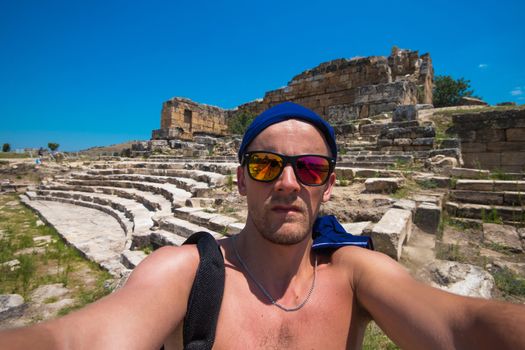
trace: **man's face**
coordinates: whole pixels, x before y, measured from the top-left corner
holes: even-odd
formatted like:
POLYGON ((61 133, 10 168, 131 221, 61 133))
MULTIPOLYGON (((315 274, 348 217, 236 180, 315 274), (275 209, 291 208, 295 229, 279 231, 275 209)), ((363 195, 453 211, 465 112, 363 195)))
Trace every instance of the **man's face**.
MULTIPOLYGON (((310 186, 304 185, 297 180, 291 164, 287 164, 282 173, 277 179, 268 183, 258 182, 250 178, 247 172, 246 166, 239 166, 237 173, 239 194, 247 196, 248 210, 247 229, 257 231, 268 241, 278 244, 292 245, 300 242, 311 235, 311 229, 318 213, 321 203, 329 200, 335 179, 335 174, 331 174, 326 184, 322 186, 310 186)), ((314 154, 330 156, 329 148, 322 134, 312 124, 293 119, 269 126, 258 135, 249 146, 248 151, 270 151, 290 156, 306 154, 314 154)))

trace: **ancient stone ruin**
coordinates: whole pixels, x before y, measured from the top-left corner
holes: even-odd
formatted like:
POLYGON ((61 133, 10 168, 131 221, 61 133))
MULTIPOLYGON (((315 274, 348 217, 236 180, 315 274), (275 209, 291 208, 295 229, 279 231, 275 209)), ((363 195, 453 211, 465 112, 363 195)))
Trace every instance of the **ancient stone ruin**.
POLYGON ((489 111, 481 113, 470 113, 453 116, 454 130, 458 135, 461 141, 461 148, 464 162, 466 167, 494 170, 500 170, 506 172, 519 172, 525 170, 525 110, 496 111, 489 111))
POLYGON ((226 120, 228 113, 227 111, 217 107, 196 103, 188 99, 180 98, 173 98, 163 103, 161 114, 161 128, 152 132, 152 139, 157 140, 168 139, 193 140, 194 135, 214 135, 221 136, 227 134, 227 125, 226 120))
MULTIPOLYGON (((63 165, 45 161, 40 169, 45 180, 24 190, 9 180, 2 181, 1 189, 19 191, 22 202, 33 209, 67 241, 85 256, 107 270, 116 278, 125 277, 150 251, 165 245, 179 245, 193 233, 204 230, 219 238, 235 235, 243 229, 247 213, 245 199, 237 194, 235 184, 239 138, 228 134, 227 122, 235 113, 246 112, 255 113, 285 100, 295 101, 313 109, 334 123, 337 133, 339 153, 336 170, 337 181, 332 200, 321 207, 321 215, 335 214, 349 233, 372 235, 376 249, 403 263, 413 275, 427 283, 457 293, 487 298, 496 296, 493 274, 507 270, 518 276, 525 277, 525 113, 525 108, 517 106, 485 107, 473 106, 435 109, 431 104, 432 63, 429 55, 420 55, 415 51, 393 49, 390 57, 373 57, 331 61, 295 76, 286 87, 268 92, 263 99, 242 105, 235 110, 225 110, 178 98, 163 103, 161 129, 153 131, 153 139, 135 144, 131 152, 144 158, 121 158, 77 159, 63 165)), ((15 179, 16 169, 11 167, 1 174, 15 179)), ((22 301, 15 297, 13 305, 21 309, 22 301)))
POLYGON ((385 112, 392 112, 398 105, 427 104, 432 103, 432 85, 433 73, 432 62, 429 54, 420 55, 417 51, 402 50, 394 47, 389 57, 377 56, 363 58, 339 59, 323 63, 296 76, 283 88, 267 92, 262 99, 244 104, 233 110, 227 110, 194 102, 188 99, 176 98, 164 102, 161 114, 161 128, 152 132, 152 140, 169 140, 173 139, 192 140, 194 135, 228 135, 227 119, 238 113, 248 113, 255 115, 272 106, 287 101, 293 101, 311 109, 324 116, 334 125, 343 125, 357 119, 367 118, 385 112))

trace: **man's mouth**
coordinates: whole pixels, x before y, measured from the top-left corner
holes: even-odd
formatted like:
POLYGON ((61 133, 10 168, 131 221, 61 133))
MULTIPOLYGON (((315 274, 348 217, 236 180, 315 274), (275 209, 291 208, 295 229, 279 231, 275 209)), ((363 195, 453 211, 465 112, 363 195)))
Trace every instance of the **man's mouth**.
POLYGON ((283 213, 298 212, 296 213, 302 212, 301 208, 299 206, 287 205, 276 205, 271 208, 272 211, 278 213, 283 213))

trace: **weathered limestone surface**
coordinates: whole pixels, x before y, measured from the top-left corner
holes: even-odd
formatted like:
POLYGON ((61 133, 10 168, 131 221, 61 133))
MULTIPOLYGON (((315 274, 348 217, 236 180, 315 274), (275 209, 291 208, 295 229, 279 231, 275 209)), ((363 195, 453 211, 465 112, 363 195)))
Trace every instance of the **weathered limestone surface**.
POLYGON ((457 262, 436 260, 428 266, 433 279, 432 285, 438 288, 457 294, 465 296, 478 297, 490 299, 495 285, 492 275, 481 268, 473 265, 459 263, 457 262))
POLYGON ((364 222, 360 222, 346 223, 342 224, 343 228, 349 233, 353 235, 361 235, 366 230, 371 229, 372 223, 371 221, 362 221, 364 222))
POLYGON ((227 113, 224 109, 194 102, 188 99, 175 97, 163 103, 161 115, 161 129, 153 131, 152 139, 172 139, 176 138, 184 140, 193 140, 193 135, 201 133, 216 135, 225 135, 227 130, 226 117, 227 113))
POLYGON ((457 132, 461 140, 461 145, 464 163, 466 167, 479 168, 493 170, 501 170, 509 172, 519 172, 525 170, 525 109, 519 109, 490 111, 479 113, 473 113, 457 115, 453 116, 454 131, 457 132))
POLYGON ((13 317, 19 317, 22 313, 27 305, 24 302, 24 298, 17 294, 8 294, 4 295, 0 295, 0 321, 13 317))
POLYGON ((465 168, 452 168, 447 171, 450 176, 470 178, 483 177, 488 177, 490 173, 488 170, 475 169, 465 168))
POLYGON ((416 202, 412 200, 406 199, 402 199, 396 201, 393 206, 395 208, 401 209, 408 210, 412 212, 412 214, 415 214, 416 210, 416 202))
POLYGON ((123 265, 129 269, 134 269, 142 260, 146 258, 147 254, 142 251, 138 250, 135 251, 127 250, 122 253, 121 257, 121 261, 123 265))
POLYGON ((44 319, 55 317, 59 311, 61 309, 67 306, 71 306, 75 304, 75 300, 69 297, 69 289, 65 287, 62 283, 57 283, 55 284, 41 285, 32 292, 30 297, 31 303, 28 310, 31 314, 32 309, 38 309, 44 319), (53 298, 58 300, 52 302, 48 301, 53 298))
POLYGON ((126 235, 119 224, 114 218, 99 211, 92 209, 69 204, 49 201, 27 200, 22 197, 21 200, 27 205, 31 207, 42 215, 57 231, 60 235, 89 259, 97 263, 108 270, 113 276, 120 277, 125 268, 120 262, 120 256, 126 245, 126 235))
POLYGON ((402 246, 405 241, 408 237, 412 229, 412 215, 411 211, 393 208, 387 211, 376 225, 372 229, 371 235, 376 249, 390 256, 395 259, 399 260, 401 256, 402 246))
POLYGON ((503 248, 511 251, 515 253, 519 253, 523 252, 523 249, 519 235, 516 228, 514 226, 506 225, 501 225, 489 223, 483 223, 483 239, 485 243, 494 244, 503 248))
POLYGON ((367 192, 374 193, 390 193, 394 192, 402 186, 405 181, 401 178, 368 178, 365 182, 365 187, 367 192))
POLYGON ((431 233, 437 233, 437 232, 441 218, 441 207, 440 207, 433 203, 423 202, 417 206, 414 220, 414 224, 415 224, 424 231, 431 233))

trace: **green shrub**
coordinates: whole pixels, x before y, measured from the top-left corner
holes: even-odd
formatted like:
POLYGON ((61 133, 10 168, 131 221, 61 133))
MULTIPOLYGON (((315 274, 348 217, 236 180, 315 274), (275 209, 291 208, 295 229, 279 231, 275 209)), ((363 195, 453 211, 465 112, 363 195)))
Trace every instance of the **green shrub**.
POLYGON ((455 79, 450 76, 434 76, 433 101, 434 107, 458 106, 462 97, 475 97, 472 90, 468 90, 471 88, 470 81, 463 78, 455 79))
POLYGON ((507 267, 503 267, 502 269, 498 269, 492 272, 496 285, 500 291, 504 293, 509 295, 520 296, 525 296, 525 279, 519 276, 514 273, 507 267))
POLYGON ((230 133, 235 134, 244 134, 247 128, 256 116, 255 114, 244 111, 239 111, 231 116, 228 120, 227 125, 228 123, 228 128, 230 133))
POLYGON ((481 213, 482 217, 482 221, 485 223, 488 223, 503 224, 503 220, 499 214, 496 208, 492 208, 487 214, 485 210, 483 208, 481 213))
POLYGON ((438 259, 452 261, 460 262, 464 262, 466 259, 465 255, 461 251, 459 245, 455 244, 440 244, 436 246, 436 258, 438 259))
POLYGON ((232 191, 234 186, 234 183, 233 176, 234 175, 230 174, 228 175, 227 176, 226 185, 229 191, 232 191))
POLYGON ((380 349, 389 350, 394 350, 399 349, 382 331, 374 322, 370 322, 365 332, 362 350, 376 350, 380 349))
POLYGON ((504 172, 504 171, 500 169, 495 169, 497 170, 493 170, 490 175, 490 178, 496 180, 512 180, 513 178, 513 176, 504 172))

